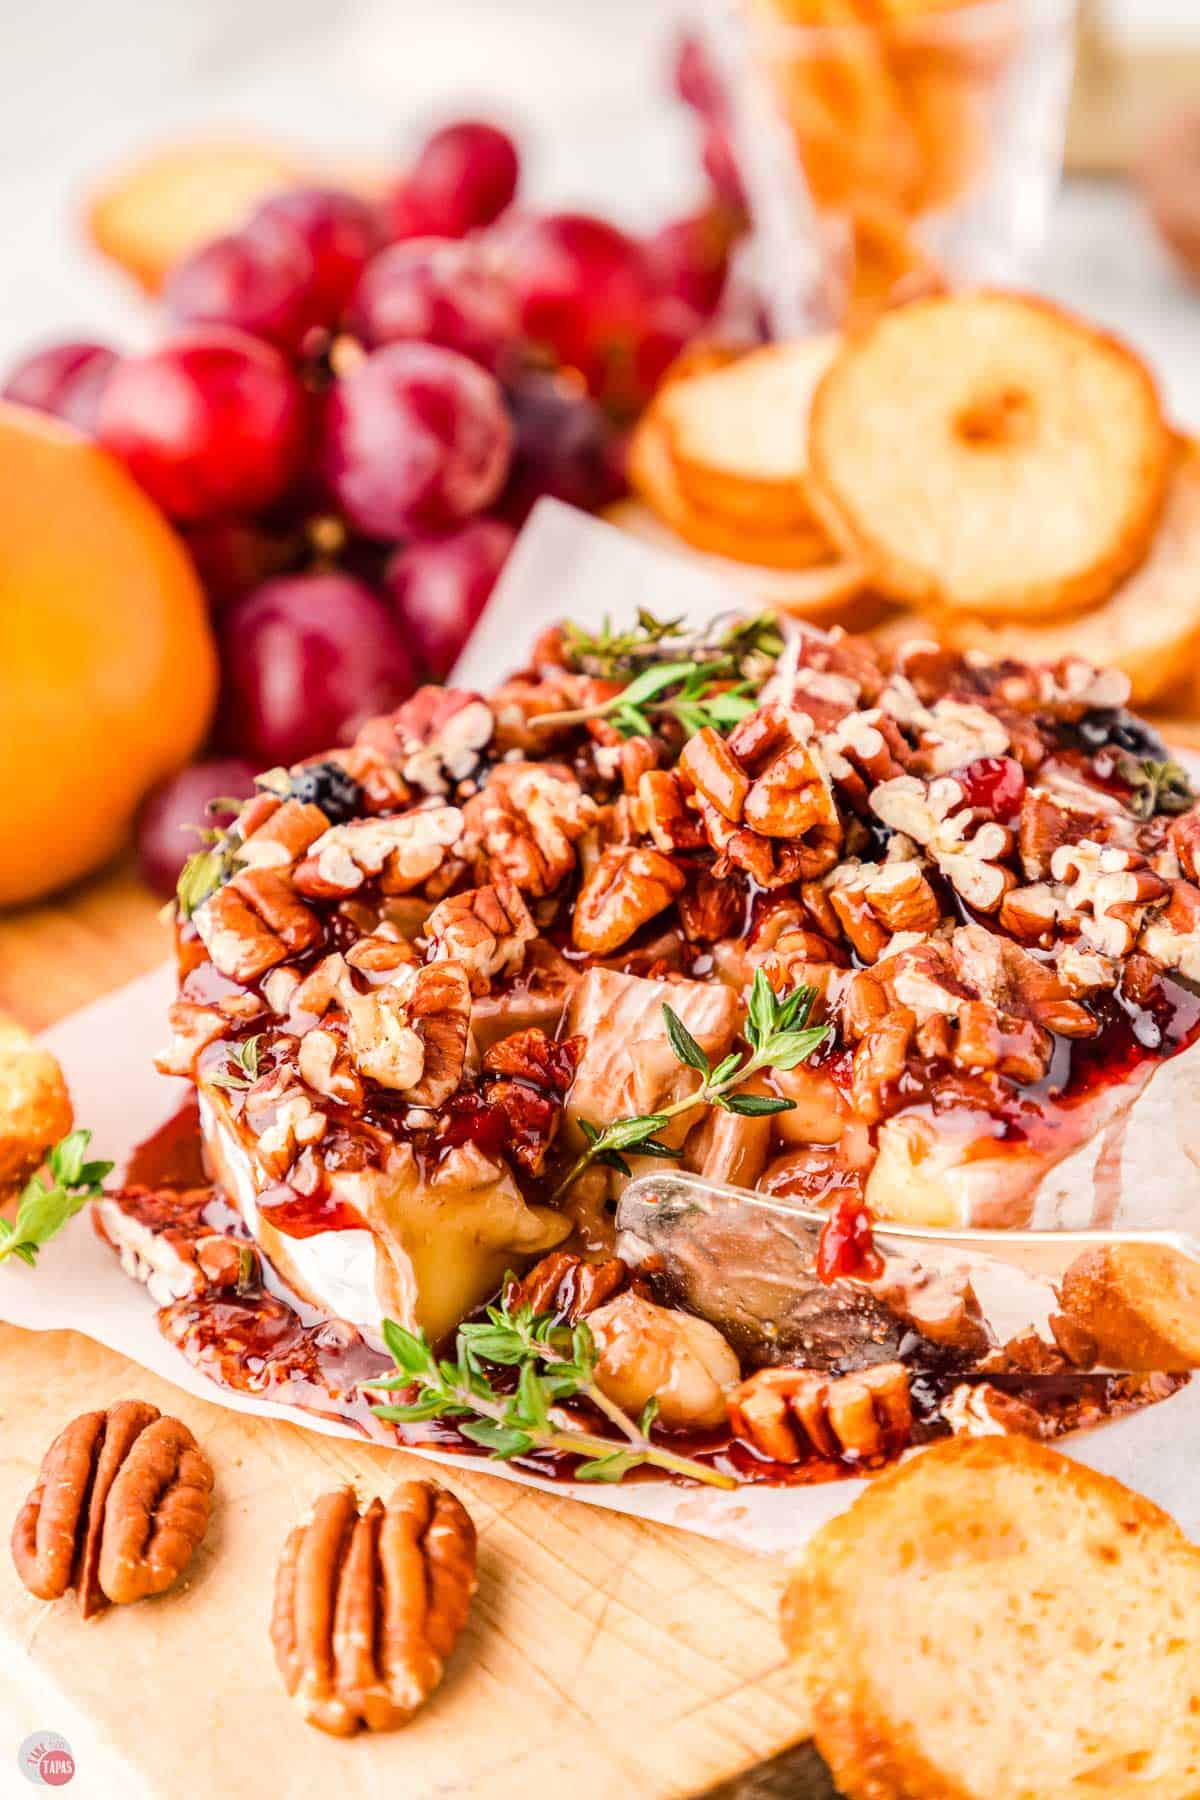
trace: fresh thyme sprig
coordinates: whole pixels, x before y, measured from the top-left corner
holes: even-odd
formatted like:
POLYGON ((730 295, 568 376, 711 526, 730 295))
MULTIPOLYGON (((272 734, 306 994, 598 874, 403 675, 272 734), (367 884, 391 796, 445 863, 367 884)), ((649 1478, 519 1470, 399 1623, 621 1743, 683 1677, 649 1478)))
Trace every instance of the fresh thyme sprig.
POLYGON ((605 617, 599 631, 594 634, 569 621, 563 625, 564 646, 572 662, 578 666, 587 663, 593 672, 611 675, 620 667, 668 639, 685 635, 684 616, 660 620, 648 609, 638 608, 636 625, 622 632, 614 632, 609 615, 605 617))
POLYGON ((110 1161, 84 1161, 91 1138, 90 1131, 81 1129, 69 1133, 50 1151, 48 1159, 49 1183, 40 1174, 33 1177, 22 1191, 13 1223, 0 1219, 0 1262, 14 1254, 33 1267, 39 1250, 89 1201, 101 1196, 101 1184, 114 1167, 110 1161))
POLYGON ((678 718, 690 735, 708 725, 720 730, 727 729, 756 709, 754 684, 746 680, 733 680, 738 666, 732 656, 713 661, 683 661, 654 665, 642 671, 618 694, 594 705, 536 716, 532 722, 542 728, 584 723, 605 718, 625 737, 651 734, 656 717, 678 718))
POLYGON ((639 609, 636 626, 622 632, 615 632, 607 616, 599 632, 592 634, 570 621, 563 626, 564 648, 572 666, 586 673, 607 678, 630 677, 646 667, 667 658, 703 662, 731 658, 737 663, 753 656, 778 657, 784 645, 775 615, 769 611, 751 615, 726 616, 702 630, 687 626, 683 618, 660 619, 646 609, 639 609))
POLYGON ((220 1070, 209 1078, 212 1085, 229 1090, 246 1090, 258 1079, 260 1072, 260 1045, 264 1034, 258 1033, 227 1049, 227 1057, 233 1068, 220 1070))
POLYGON ((1119 760, 1119 772, 1132 788, 1131 809, 1138 818, 1149 819, 1158 814, 1178 814, 1186 811, 1195 803, 1196 797, 1186 772, 1177 762, 1140 759, 1126 755, 1119 760))
POLYGON ((742 1116, 762 1116, 792 1109, 795 1103, 787 1098, 737 1092, 751 1077, 769 1068, 787 1072, 808 1058, 824 1040, 828 1027, 808 1025, 816 994, 816 988, 802 984, 786 996, 776 995, 761 968, 755 973, 744 1031, 749 1053, 733 1051, 713 1068, 707 1055, 671 1007, 665 1004, 662 1009, 670 1044, 677 1060, 701 1073, 701 1084, 694 1092, 653 1114, 620 1119, 602 1131, 583 1118, 578 1121, 588 1144, 555 1190, 554 1201, 563 1196, 587 1168, 598 1161, 627 1175, 631 1172, 623 1153, 628 1150, 661 1158, 678 1156, 679 1152, 662 1143, 657 1135, 671 1118, 710 1104, 742 1116))
POLYGON ((649 1434, 658 1406, 652 1398, 637 1423, 606 1395, 594 1379, 598 1355, 593 1335, 583 1320, 571 1327, 524 1304, 514 1310, 504 1302, 488 1308, 485 1319, 459 1326, 453 1359, 437 1359, 421 1331, 413 1334, 388 1319, 382 1334, 399 1371, 395 1376, 366 1384, 372 1390, 416 1392, 409 1401, 371 1406, 377 1417, 394 1423, 442 1418, 456 1421, 463 1436, 503 1461, 543 1448, 582 1458, 574 1478, 585 1481, 617 1482, 631 1469, 643 1463, 717 1487, 735 1487, 732 1477, 653 1442, 649 1434), (619 1440, 587 1430, 560 1409, 562 1401, 585 1397, 618 1429, 619 1440), (487 1366, 516 1369, 517 1379, 513 1392, 497 1391, 487 1366))

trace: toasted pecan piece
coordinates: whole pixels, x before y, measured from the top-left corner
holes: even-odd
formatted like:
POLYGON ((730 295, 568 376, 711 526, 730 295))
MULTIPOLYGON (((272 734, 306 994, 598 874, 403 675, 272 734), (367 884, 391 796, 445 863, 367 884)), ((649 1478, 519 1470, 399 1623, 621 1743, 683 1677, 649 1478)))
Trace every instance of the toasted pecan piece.
POLYGON ((307 1722, 337 1737, 393 1729, 405 1724, 440 1683, 445 1664, 465 1623, 475 1588, 476 1532, 469 1515, 455 1495, 431 1480, 400 1483, 385 1503, 376 1496, 360 1516, 355 1493, 347 1486, 321 1496, 310 1518, 290 1533, 278 1566, 270 1632, 284 1686, 307 1722))

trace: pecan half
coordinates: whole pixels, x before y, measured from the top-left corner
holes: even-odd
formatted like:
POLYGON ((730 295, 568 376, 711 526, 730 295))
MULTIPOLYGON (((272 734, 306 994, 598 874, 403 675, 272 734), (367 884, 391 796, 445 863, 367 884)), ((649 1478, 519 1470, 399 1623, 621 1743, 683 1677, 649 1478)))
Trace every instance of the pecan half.
POLYGON ((626 1266, 616 1257, 597 1263, 589 1263, 580 1256, 566 1251, 554 1251, 545 1256, 521 1279, 510 1284, 504 1298, 510 1308, 528 1304, 536 1315, 553 1314, 572 1323, 598 1309, 624 1286, 627 1276, 626 1266))
POLYGON ((43 1460, 38 1479, 14 1523, 11 1542, 13 1560, 23 1584, 40 1599, 57 1599, 73 1586, 84 1619, 100 1611, 109 1603, 123 1604, 167 1590, 184 1570, 207 1529, 213 1473, 187 1426, 143 1401, 127 1401, 77 1417, 57 1436, 43 1460))
POLYGON ((415 1481, 399 1484, 385 1504, 377 1496, 360 1515, 354 1491, 345 1487, 320 1497, 309 1521, 296 1527, 288 1538, 277 1571, 271 1632, 276 1661, 286 1689, 309 1724, 337 1736, 394 1729, 406 1723, 440 1683, 444 1666, 465 1623, 476 1584, 476 1533, 469 1515, 455 1495, 432 1481, 415 1481))

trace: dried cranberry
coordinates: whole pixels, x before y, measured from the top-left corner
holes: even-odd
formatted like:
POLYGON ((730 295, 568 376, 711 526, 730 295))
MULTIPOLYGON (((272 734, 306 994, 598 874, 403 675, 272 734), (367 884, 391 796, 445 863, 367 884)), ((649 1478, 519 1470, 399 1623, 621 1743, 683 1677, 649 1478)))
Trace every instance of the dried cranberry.
POLYGON ((963 790, 966 805, 985 812, 1000 823, 1007 823, 1016 818, 1020 810, 1026 787, 1025 777, 1021 767, 1012 757, 983 757, 954 772, 954 778, 963 790))
POLYGON ((821 1282, 828 1285, 840 1278, 853 1277, 872 1279, 882 1273, 882 1260, 874 1246, 871 1214, 858 1198, 847 1196, 837 1202, 821 1231, 817 1248, 816 1272, 821 1282))
POLYGON ((505 1151, 508 1141, 508 1127, 503 1111, 488 1106, 478 1094, 465 1094, 451 1101, 451 1116, 440 1141, 442 1147, 448 1149, 469 1143, 478 1147, 484 1155, 495 1158, 505 1151))
POLYGON ((333 824, 340 823, 357 815, 363 807, 363 790, 341 765, 330 760, 306 765, 291 778, 290 794, 301 802, 315 804, 333 824))

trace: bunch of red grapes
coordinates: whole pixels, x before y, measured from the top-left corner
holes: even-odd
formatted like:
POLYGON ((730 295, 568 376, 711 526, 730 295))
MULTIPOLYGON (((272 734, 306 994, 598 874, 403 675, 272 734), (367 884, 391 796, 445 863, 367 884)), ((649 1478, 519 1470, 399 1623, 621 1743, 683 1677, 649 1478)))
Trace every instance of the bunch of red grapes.
POLYGON ((3 386, 4 396, 64 418, 118 456, 186 538, 208 596, 222 662, 222 695, 208 761, 185 771, 145 805, 138 837, 144 871, 155 886, 169 889, 190 846, 179 825, 197 820, 214 794, 247 795, 256 769, 306 758, 351 735, 364 717, 397 706, 421 681, 445 679, 483 609, 525 515, 545 493, 594 510, 621 494, 623 434, 668 365, 717 307, 740 217, 724 199, 642 241, 588 214, 535 214, 515 206, 520 166, 511 137, 492 125, 468 120, 435 132, 408 173, 378 205, 336 188, 299 188, 269 197, 238 232, 210 241, 173 270, 162 296, 172 329, 158 349, 123 357, 101 343, 60 343, 25 360, 3 386))

